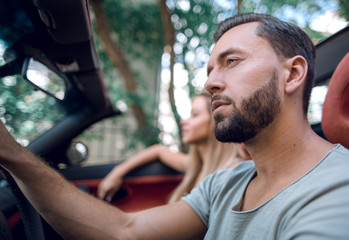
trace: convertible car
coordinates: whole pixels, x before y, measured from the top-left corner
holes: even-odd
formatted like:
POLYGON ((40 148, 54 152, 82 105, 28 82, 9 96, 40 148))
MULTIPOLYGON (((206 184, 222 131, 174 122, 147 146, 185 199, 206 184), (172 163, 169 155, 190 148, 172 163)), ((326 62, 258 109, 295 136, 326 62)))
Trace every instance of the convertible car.
MULTIPOLYGON (((54 121, 49 127, 44 127, 38 136, 34 136, 26 146, 56 169, 68 180, 91 195, 95 195, 98 183, 116 164, 109 164, 86 166, 80 164, 89 156, 86 147, 80 143, 72 142, 76 137, 94 124, 104 119, 122 114, 112 104, 105 86, 94 42, 90 20, 87 0, 62 0, 58 1, 42 0, 31 1, 19 0, 5 0, 0 5, 0 46, 3 50, 0 68, 0 76, 7 87, 0 89, 0 94, 5 94, 12 87, 19 85, 23 88, 23 83, 33 91, 47 96, 42 104, 50 104, 54 121), (20 76, 15 80, 8 78, 10 76, 20 76), (55 108, 60 109, 59 113, 54 112, 55 108)), ((349 95, 348 78, 349 26, 317 44, 316 87, 329 85, 323 116, 323 123, 314 121, 313 129, 321 136, 335 142, 340 142, 348 148, 348 135, 349 95), (341 61, 341 67, 337 67, 341 61)), ((135 170, 127 175, 121 188, 110 203, 126 211, 136 211, 166 203, 169 194, 182 178, 182 174, 167 167, 159 162, 155 162, 135 170)), ((37 213, 19 190, 11 177, 4 170, 0 185, 0 239, 62 239, 37 213)), ((0 102, 0 117, 11 130, 9 112, 26 107, 25 103, 13 106, 0 102)), ((22 127, 31 127, 24 123, 22 127)))

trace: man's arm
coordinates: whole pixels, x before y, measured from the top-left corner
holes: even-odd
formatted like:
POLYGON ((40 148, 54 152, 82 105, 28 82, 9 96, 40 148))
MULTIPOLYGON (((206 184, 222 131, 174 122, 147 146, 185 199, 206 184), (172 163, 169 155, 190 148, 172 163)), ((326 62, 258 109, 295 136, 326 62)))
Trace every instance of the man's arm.
POLYGON ((206 230, 200 219, 194 212, 189 205, 182 201, 177 203, 156 208, 136 213, 128 214, 81 191, 67 181, 59 174, 26 149, 20 146, 10 135, 0 120, 0 163, 6 170, 10 172, 25 195, 36 209, 46 220, 50 224, 66 239, 173 239, 190 239, 202 237, 206 230))

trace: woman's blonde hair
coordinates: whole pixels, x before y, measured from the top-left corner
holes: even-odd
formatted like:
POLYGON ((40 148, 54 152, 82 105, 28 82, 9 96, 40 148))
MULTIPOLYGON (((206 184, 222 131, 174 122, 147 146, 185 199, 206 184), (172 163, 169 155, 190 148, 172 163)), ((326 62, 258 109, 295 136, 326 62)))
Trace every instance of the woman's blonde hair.
MULTIPOLYGON (((210 128, 208 139, 208 154, 204 157, 208 159, 202 159, 195 144, 192 144, 190 148, 189 155, 190 160, 188 169, 185 173, 184 177, 180 184, 175 188, 170 197, 168 202, 170 203, 178 201, 185 194, 190 192, 197 182, 197 179, 200 173, 200 182, 203 178, 217 170, 223 163, 227 164, 234 159, 238 159, 242 160, 246 158, 246 155, 240 144, 232 143, 223 143, 218 141, 215 137, 214 131, 215 123, 213 117, 211 117, 210 124, 209 128, 210 128), (206 164, 202 165, 204 161, 206 164)), ((195 97, 204 97, 207 101, 207 108, 211 115, 211 96, 205 92, 200 94, 195 97)))

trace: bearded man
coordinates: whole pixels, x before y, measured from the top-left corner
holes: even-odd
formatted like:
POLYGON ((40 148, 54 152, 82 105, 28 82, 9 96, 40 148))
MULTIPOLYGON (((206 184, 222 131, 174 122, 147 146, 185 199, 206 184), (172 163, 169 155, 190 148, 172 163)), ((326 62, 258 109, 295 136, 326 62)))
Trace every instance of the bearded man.
POLYGON ((14 141, 1 123, 0 130, 0 164, 12 174, 23 192, 39 212, 64 238, 81 239, 199 239, 205 237, 205 239, 349 239, 349 233, 349 151, 340 145, 333 145, 315 134, 308 123, 306 116, 311 89, 313 85, 315 51, 311 40, 300 28, 267 15, 250 13, 236 16, 221 23, 215 35, 216 43, 208 63, 208 78, 205 88, 212 96, 212 111, 217 124, 215 132, 218 139, 225 142, 243 142, 254 161, 242 163, 235 169, 220 170, 207 178, 180 201, 173 204, 135 213, 125 213, 114 207, 83 193, 67 182, 58 174, 14 141))

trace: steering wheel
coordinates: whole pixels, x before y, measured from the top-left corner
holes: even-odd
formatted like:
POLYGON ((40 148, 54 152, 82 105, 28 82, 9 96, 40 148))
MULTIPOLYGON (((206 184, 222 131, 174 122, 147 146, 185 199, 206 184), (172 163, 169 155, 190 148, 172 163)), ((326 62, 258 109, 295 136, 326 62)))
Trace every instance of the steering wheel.
MULTIPOLYGON (((16 204, 19 210, 23 224, 27 240, 44 240, 45 238, 41 220, 40 216, 24 195, 21 191, 11 175, 5 170, 1 169, 2 174, 8 182, 16 200, 16 204)), ((0 232, 1 239, 12 240, 11 231, 9 235, 6 229, 7 226, 2 224, 6 228, 1 230, 1 234, 0 232)), ((7 222, 5 218, 6 224, 7 222)), ((0 220, 1 222, 1 215, 0 220)))
POLYGON ((7 240, 12 240, 12 236, 10 227, 9 226, 6 218, 2 212, 0 210, 0 239, 7 240))

